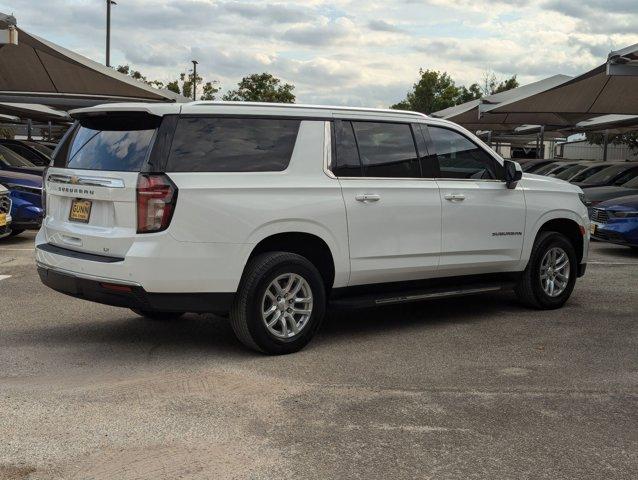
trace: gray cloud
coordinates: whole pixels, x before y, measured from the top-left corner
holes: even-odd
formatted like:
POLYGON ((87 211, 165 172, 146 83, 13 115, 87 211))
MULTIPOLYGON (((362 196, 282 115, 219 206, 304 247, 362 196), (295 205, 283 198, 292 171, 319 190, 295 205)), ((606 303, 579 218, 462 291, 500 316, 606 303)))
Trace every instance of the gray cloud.
POLYGON ((383 20, 371 20, 368 24, 368 28, 374 31, 397 33, 404 31, 399 27, 383 20))

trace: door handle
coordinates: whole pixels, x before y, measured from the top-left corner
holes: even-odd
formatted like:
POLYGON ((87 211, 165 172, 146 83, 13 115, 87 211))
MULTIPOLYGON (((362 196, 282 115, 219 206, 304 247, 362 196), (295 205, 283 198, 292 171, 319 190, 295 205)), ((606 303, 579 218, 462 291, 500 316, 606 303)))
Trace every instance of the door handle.
POLYGON ((355 196, 355 199, 360 202, 367 203, 376 202, 380 200, 380 195, 376 194, 359 194, 355 196))
POLYGON ((465 200, 465 195, 461 194, 445 194, 444 197, 446 200, 454 202, 457 201, 461 201, 465 200))

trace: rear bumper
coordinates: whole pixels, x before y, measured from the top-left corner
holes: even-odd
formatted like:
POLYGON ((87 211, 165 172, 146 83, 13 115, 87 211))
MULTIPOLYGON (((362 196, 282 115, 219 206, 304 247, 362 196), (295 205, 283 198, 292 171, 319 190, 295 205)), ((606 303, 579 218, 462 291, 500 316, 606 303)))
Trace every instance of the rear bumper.
POLYGON ((114 306, 143 310, 208 313, 225 313, 229 311, 234 297, 234 293, 152 293, 145 291, 140 285, 107 282, 81 277, 68 272, 61 271, 54 268, 38 265, 38 273, 43 284, 61 293, 74 297, 90 301, 114 306))

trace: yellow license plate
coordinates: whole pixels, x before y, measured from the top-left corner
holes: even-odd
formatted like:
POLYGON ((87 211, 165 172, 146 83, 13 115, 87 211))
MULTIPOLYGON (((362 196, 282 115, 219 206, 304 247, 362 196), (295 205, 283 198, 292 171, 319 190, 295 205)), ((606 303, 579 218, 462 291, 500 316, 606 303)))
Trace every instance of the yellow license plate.
POLYGON ((0 227, 5 226, 7 222, 7 214, 5 213, 0 213, 0 227))
POLYGON ((593 235, 597 234, 596 233, 596 229, 597 225, 595 223, 591 223, 590 226, 590 233, 593 235))
POLYGON ((78 199, 74 199, 72 202, 69 216, 69 220, 75 222, 88 223, 90 217, 92 202, 89 200, 78 199))

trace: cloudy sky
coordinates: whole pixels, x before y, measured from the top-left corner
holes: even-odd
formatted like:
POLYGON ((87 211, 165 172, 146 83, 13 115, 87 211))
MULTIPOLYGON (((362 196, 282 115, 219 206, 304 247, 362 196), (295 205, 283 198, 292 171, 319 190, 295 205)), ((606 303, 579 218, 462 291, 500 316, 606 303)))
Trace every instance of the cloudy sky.
MULTIPOLYGON (((266 71, 296 85, 297 102, 358 105, 385 107, 400 100, 417 78, 419 67, 447 71, 461 85, 479 81, 486 70, 493 70, 500 79, 516 73, 523 84, 559 73, 575 75, 601 64, 609 51, 638 42, 637 0, 244 0, 118 0, 112 15, 112 64, 130 64, 150 78, 169 81, 189 67, 193 57, 200 62, 198 69, 207 80, 218 79, 224 90, 232 88, 244 74, 266 71)), ((14 14, 22 28, 98 61, 104 62, 105 0, 0 0, 0 12, 14 14)))

